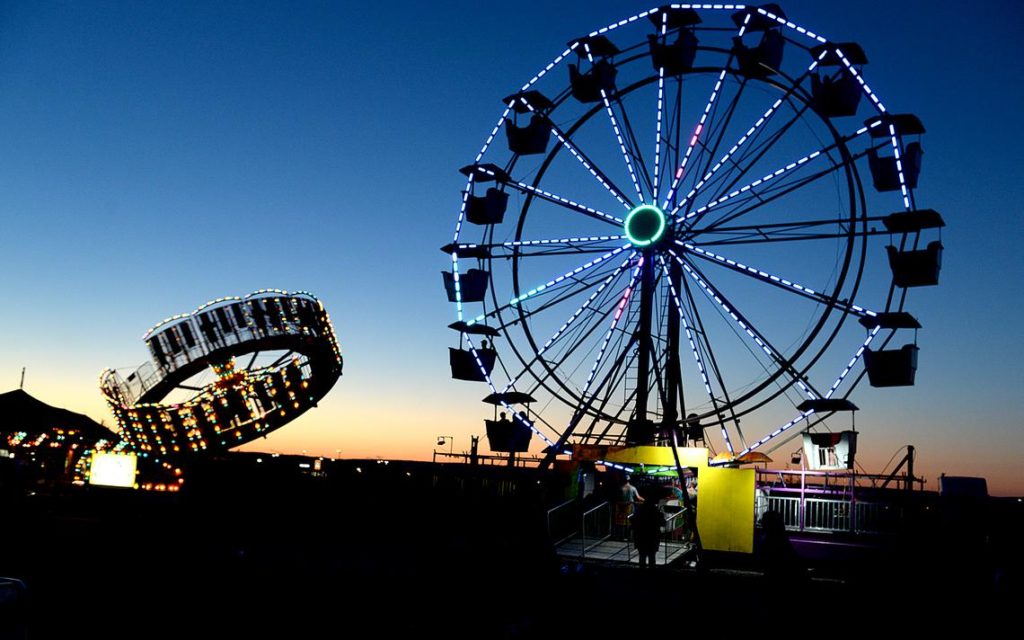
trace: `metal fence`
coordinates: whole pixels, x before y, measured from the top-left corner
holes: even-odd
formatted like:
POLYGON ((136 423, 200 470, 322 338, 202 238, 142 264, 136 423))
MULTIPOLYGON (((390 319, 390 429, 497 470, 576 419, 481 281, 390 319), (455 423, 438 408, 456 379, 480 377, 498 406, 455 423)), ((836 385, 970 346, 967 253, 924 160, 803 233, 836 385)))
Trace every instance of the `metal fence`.
POLYGON ((780 514, 787 530, 794 531, 836 532, 871 533, 881 534, 898 532, 901 525, 903 511, 899 506, 881 502, 865 502, 843 499, 805 498, 802 505, 800 497, 768 496, 768 508, 780 514))

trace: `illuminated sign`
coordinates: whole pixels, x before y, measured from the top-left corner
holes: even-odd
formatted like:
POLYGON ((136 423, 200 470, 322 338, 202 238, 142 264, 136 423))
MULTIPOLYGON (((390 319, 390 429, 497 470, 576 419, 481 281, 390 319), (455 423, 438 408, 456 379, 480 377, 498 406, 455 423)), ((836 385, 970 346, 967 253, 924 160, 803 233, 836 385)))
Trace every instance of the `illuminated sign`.
POLYGON ((104 452, 95 452, 92 457, 89 480, 90 485, 97 485, 123 487, 133 487, 135 483, 137 458, 135 454, 123 454, 104 452))

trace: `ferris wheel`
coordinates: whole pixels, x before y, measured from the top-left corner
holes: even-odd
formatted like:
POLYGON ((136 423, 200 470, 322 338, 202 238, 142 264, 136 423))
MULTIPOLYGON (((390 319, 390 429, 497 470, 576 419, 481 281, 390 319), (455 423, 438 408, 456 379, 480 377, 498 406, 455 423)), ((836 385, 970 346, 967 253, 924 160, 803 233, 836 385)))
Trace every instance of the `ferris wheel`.
POLYGON ((443 281, 456 316, 450 359, 453 378, 486 383, 488 401, 513 417, 487 422, 493 450, 525 450, 530 439, 552 457, 582 445, 652 444, 674 435, 736 457, 819 425, 839 411, 855 410, 849 395, 864 377, 875 387, 913 385, 917 366, 917 318, 907 310, 909 289, 938 284, 944 222, 938 212, 916 206, 924 127, 916 116, 891 112, 867 82, 865 52, 856 43, 834 42, 793 22, 775 5, 674 5, 651 9, 568 41, 567 48, 510 96, 478 155, 461 171, 467 176, 451 242, 442 248, 452 259, 443 281))

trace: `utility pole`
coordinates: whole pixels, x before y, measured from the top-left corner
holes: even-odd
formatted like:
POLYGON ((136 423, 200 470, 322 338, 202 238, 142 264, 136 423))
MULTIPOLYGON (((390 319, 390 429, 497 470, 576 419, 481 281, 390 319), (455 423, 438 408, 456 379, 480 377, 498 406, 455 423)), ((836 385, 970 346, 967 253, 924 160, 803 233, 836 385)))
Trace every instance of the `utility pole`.
POLYGON ((23 367, 21 373, 21 377, 19 387, 19 389, 23 390, 24 386, 25 373, 26 369, 27 368, 23 367))

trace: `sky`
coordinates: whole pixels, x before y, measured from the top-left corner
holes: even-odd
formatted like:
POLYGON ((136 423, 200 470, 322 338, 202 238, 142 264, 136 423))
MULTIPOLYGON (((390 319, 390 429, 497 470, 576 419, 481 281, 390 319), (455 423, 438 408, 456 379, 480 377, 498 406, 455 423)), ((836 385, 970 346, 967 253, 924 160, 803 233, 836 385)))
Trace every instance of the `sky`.
MULTIPOLYGON (((16 387, 25 366, 25 389, 41 399, 113 423, 96 387, 102 369, 135 367, 148 357, 140 336, 157 321, 218 297, 269 287, 315 292, 330 312, 345 356, 345 374, 319 407, 264 439, 245 445, 250 450, 356 457, 429 458, 439 435, 453 436, 455 451, 465 450, 490 413, 478 386, 450 379, 446 354, 454 315, 438 276, 449 261, 437 248, 451 240, 464 182, 457 169, 471 161, 501 112, 501 102, 562 51, 567 40, 650 7, 639 2, 519 2, 513 6, 471 2, 316 3, 0 2, 0 260, 4 297, 0 318, 0 391, 16 387)), ((1024 8, 1018 3, 836 2, 784 2, 788 17, 838 42, 857 41, 870 57, 864 76, 893 111, 917 113, 928 129, 917 205, 941 211, 947 223, 941 286, 913 292, 913 312, 923 321, 916 386, 889 390, 857 389, 860 461, 879 471, 902 444, 917 446, 917 469, 935 490, 938 473, 986 476, 995 495, 1024 494, 1018 458, 1024 446, 1021 361, 1024 354, 1015 319, 1021 316, 1024 223, 1016 208, 1024 195, 1018 153, 1022 145, 1024 8)))

